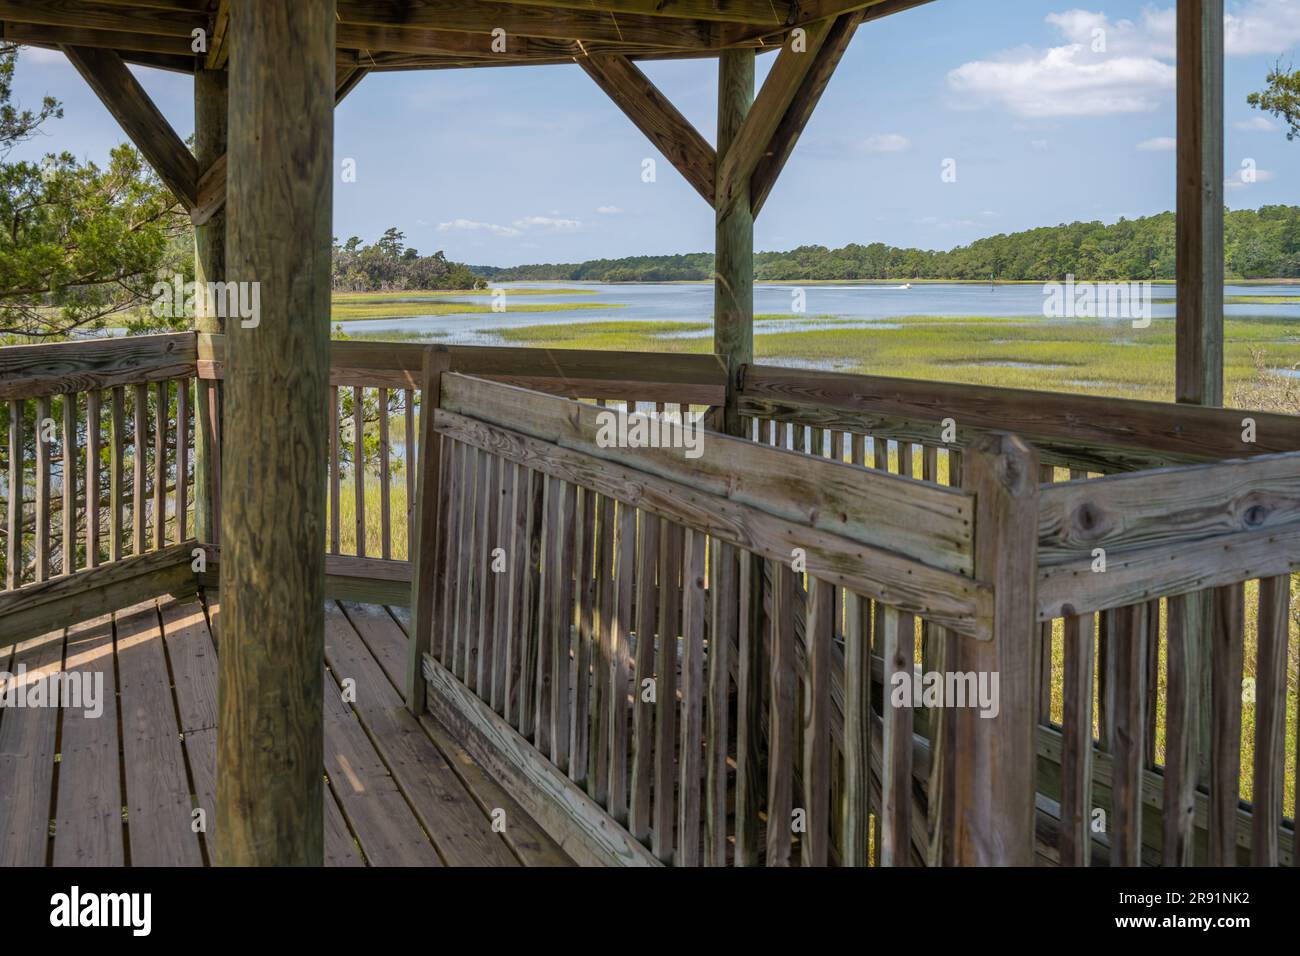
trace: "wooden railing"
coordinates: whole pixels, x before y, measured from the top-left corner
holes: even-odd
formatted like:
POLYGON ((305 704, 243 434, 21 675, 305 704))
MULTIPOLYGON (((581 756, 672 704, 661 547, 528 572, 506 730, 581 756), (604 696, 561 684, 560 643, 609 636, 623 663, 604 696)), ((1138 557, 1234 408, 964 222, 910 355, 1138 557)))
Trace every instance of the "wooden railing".
MULTIPOLYGON (((1300 420, 1285 415, 750 366, 743 371, 739 402, 755 440, 849 461, 915 479, 959 484, 961 449, 991 429, 1008 428, 1031 438, 1042 454, 1038 600, 1041 633, 1037 659, 1038 777, 1049 811, 1039 822, 1055 834, 1040 850, 1047 861, 1084 865, 1095 852, 1118 863, 1291 862, 1295 828, 1282 809, 1297 798, 1282 787, 1288 712, 1295 711, 1294 668, 1286 649, 1296 623, 1290 609, 1291 573, 1300 563, 1293 519, 1300 494, 1300 463, 1292 452, 1300 447, 1300 420), (1245 775, 1238 779, 1244 715, 1248 742, 1245 775), (1243 649, 1256 675, 1243 686, 1243 649), (1254 460, 1189 466, 1238 457, 1254 460)), ((939 643, 922 632, 923 658, 939 643)))
POLYGON ((426 434, 440 449, 423 465, 413 647, 431 711, 460 730, 475 756, 519 786, 511 788, 571 852, 587 862, 705 864, 866 863, 874 805, 881 862, 903 865, 928 855, 960 863, 1032 859, 1031 701, 1022 683, 1003 688, 997 717, 954 712, 946 727, 964 746, 951 749, 949 785, 962 805, 943 834, 928 835, 912 787, 933 772, 918 755, 912 708, 872 705, 871 634, 885 652, 886 679, 911 672, 918 623, 943 635, 953 663, 974 671, 1029 656, 1035 627, 1028 592, 1008 585, 996 600, 993 579, 1031 576, 1036 484, 990 487, 1009 460, 1033 457, 1022 447, 969 452, 966 490, 929 486, 708 432, 699 458, 685 458, 681 448, 605 448, 599 440, 602 409, 446 372, 445 364, 433 372, 442 401, 426 434), (982 555, 972 533, 981 484, 986 539, 982 555), (995 557, 995 545, 1005 545, 1011 562, 995 557))
POLYGON ((154 587, 159 576, 179 588, 185 587, 194 543, 192 510, 192 384, 196 355, 191 334, 0 348, 0 401, 6 406, 8 429, 0 488, 4 525, 0 611, 8 634, 29 633, 68 622, 77 611, 92 614, 154 587))

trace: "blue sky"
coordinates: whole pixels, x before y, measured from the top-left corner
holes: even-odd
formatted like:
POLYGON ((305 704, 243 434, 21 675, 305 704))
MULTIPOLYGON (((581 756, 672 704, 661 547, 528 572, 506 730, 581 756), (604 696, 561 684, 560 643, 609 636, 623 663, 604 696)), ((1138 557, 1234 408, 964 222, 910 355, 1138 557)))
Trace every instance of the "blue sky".
MULTIPOLYGON (((1174 207, 1173 1, 1073 6, 1048 0, 939 0, 860 28, 755 227, 757 250, 879 241, 896 245, 946 249, 991 234, 1068 221, 1142 216, 1174 207), (943 162, 955 160, 956 182, 942 182, 943 162)), ((454 260, 496 265, 709 250, 714 239, 710 209, 576 65, 368 75, 336 111, 335 167, 355 159, 357 181, 334 183, 335 235, 371 240, 395 224, 422 253, 442 249, 454 260), (642 161, 658 159, 656 181, 642 182, 642 161)), ((1300 201, 1300 142, 1287 142, 1280 122, 1264 119, 1244 102, 1275 62, 1300 62, 1300 0, 1228 0, 1226 87, 1228 203, 1233 209, 1300 201), (1240 182, 1242 163, 1249 161, 1257 172, 1253 184, 1240 182)), ((14 91, 21 102, 34 105, 46 91, 64 101, 66 117, 13 155, 25 158, 63 149, 99 161, 124 135, 61 55, 35 50, 21 57, 14 91)), ((643 64, 648 75, 711 142, 715 128, 716 62, 701 60, 643 64)), ((182 137, 193 129, 192 81, 174 73, 135 71, 182 137)), ((770 54, 759 58, 760 81, 774 59, 770 54)))

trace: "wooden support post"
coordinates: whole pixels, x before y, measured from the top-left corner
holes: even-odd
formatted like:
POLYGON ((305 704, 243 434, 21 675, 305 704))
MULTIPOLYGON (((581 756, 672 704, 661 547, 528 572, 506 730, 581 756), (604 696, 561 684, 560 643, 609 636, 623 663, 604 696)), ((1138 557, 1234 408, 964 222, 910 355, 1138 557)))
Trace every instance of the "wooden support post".
POLYGON ((1177 0, 1177 208, 1176 267, 1176 400, 1183 403, 1218 406, 1223 404, 1223 289, 1224 267, 1223 223, 1224 179, 1224 0, 1177 0))
MULTIPOLYGON (((753 362, 753 218, 749 201, 733 204, 716 222, 714 286, 715 290, 714 323, 714 352, 721 357, 728 370, 728 381, 724 425, 726 433, 740 436, 741 428, 736 401, 736 380, 741 365, 753 362)), ((752 49, 722 51, 719 57, 718 125, 717 146, 719 175, 715 176, 715 191, 723 188, 720 172, 726 153, 733 145, 753 102, 755 55, 752 49)))
POLYGON ((226 381, 227 432, 236 437, 222 453, 222 485, 233 492, 222 509, 222 607, 218 731, 218 863, 225 865, 321 865, 323 861, 322 724, 326 480, 331 221, 335 0, 231 0, 230 9, 231 76, 227 281, 258 283, 261 309, 256 322, 232 321, 227 328, 226 381))
MULTIPOLYGON (((211 426, 210 416, 213 408, 220 415, 220 382, 204 383, 195 378, 195 477, 194 524, 196 541, 217 544, 216 501, 216 474, 220 460, 214 440, 218 430, 211 426), (209 401, 208 390, 216 392, 209 401)), ((195 126, 194 149, 199 168, 206 169, 226 154, 228 137, 228 73, 224 70, 210 70, 198 67, 195 74, 195 126)), ((195 226, 195 280, 204 290, 209 282, 222 281, 225 275, 226 213, 223 205, 203 223, 195 226)), ((206 296, 197 296, 195 326, 197 332, 218 334, 225 331, 224 319, 213 310, 207 310, 206 296)))
POLYGON ((434 616, 446 613, 446 608, 435 605, 436 556, 442 548, 442 532, 438 519, 441 509, 441 440, 435 428, 435 412, 440 403, 442 374, 448 370, 450 356, 444 347, 429 347, 424 354, 420 425, 420 453, 418 463, 412 456, 412 448, 407 449, 408 462, 417 470, 415 532, 409 547, 410 560, 413 564, 411 601, 412 625, 409 653, 406 703, 409 710, 416 715, 424 712, 427 685, 423 676, 423 655, 431 651, 434 616))
POLYGON ((1037 686, 1035 643, 1038 639, 1035 598, 1039 466, 1037 454, 1014 436, 991 434, 963 454, 963 488, 976 496, 975 577, 994 588, 992 641, 957 640, 951 670, 990 681, 997 674, 996 715, 983 716, 978 706, 958 710, 950 755, 953 782, 952 839, 944 841, 952 865, 1033 865, 1035 835, 1035 745, 1037 686))

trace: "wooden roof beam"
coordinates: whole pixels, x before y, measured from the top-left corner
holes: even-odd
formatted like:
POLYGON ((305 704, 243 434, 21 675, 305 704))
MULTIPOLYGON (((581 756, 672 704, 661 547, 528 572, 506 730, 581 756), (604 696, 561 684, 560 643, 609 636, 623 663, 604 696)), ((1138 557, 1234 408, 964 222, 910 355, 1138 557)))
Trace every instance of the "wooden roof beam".
MULTIPOLYGON (((630 14, 742 24, 778 28, 794 24, 802 4, 788 0, 507 0, 518 5, 569 9, 589 12, 594 10, 619 15, 630 14)), ((865 5, 872 0, 852 0, 865 5)), ((506 0, 488 0, 488 2, 506 2, 506 0)))
POLYGON ((108 49, 126 52, 160 53, 181 56, 193 56, 190 37, 154 35, 128 31, 114 31, 62 26, 53 26, 9 21, 0 23, 0 36, 7 42, 37 46, 58 48, 67 45, 108 49))
POLYGON ((225 68, 229 54, 228 34, 229 16, 229 0, 219 0, 219 4, 213 18, 213 24, 209 38, 205 68, 210 70, 225 68))
POLYGON ((836 18, 811 67, 805 75, 750 178, 749 193, 752 214, 756 217, 780 175, 801 134, 817 105, 832 75, 863 17, 865 11, 859 10, 836 18))
POLYGON ((189 210, 198 204, 198 170, 195 158, 129 70, 119 55, 113 51, 68 45, 63 47, 65 54, 167 186, 189 210))
POLYGON ((685 19, 537 6, 507 2, 487 2, 467 3, 462 0, 416 0, 403 4, 377 4, 368 0, 338 0, 337 9, 340 24, 435 29, 447 31, 491 34, 494 29, 504 29, 508 43, 511 37, 534 37, 567 40, 641 44, 668 49, 716 49, 751 39, 754 30, 729 24, 685 19))
POLYGON ((793 33, 779 54, 732 144, 719 159, 716 212, 719 219, 739 200, 750 201, 750 178, 767 152, 782 121, 799 92, 804 80, 817 63, 818 55, 836 20, 823 20, 806 27, 798 47, 793 33))
POLYGON ((594 56, 576 58, 579 64, 685 178, 711 205, 713 201, 716 155, 714 149, 690 123, 636 66, 623 56, 594 56))
POLYGON ((0 21, 85 29, 103 30, 152 35, 190 38, 194 29, 209 27, 206 13, 128 7, 101 0, 60 0, 56 3, 45 0, 0 0, 0 21))

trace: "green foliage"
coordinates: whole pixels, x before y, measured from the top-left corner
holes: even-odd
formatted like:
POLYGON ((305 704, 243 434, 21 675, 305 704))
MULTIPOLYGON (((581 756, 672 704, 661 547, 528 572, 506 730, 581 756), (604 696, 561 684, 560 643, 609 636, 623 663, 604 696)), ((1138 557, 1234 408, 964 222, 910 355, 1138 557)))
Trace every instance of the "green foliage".
MULTIPOLYGON (((68 153, 46 156, 42 163, 0 161, 0 336, 23 338, 60 338, 80 329, 101 327, 114 317, 134 329, 154 329, 160 324, 142 308, 150 299, 152 285, 160 273, 192 273, 188 222, 171 194, 133 148, 123 145, 113 150, 105 170, 92 163, 80 164, 68 153)), ((0 154, 32 135, 43 121, 63 115, 56 102, 46 97, 40 112, 22 111, 9 102, 17 49, 0 45, 0 154)))
POLYGON ((420 256, 417 250, 404 246, 405 235, 391 226, 374 245, 363 245, 359 237, 351 237, 342 246, 336 240, 333 247, 332 286, 336 291, 366 292, 392 290, 461 290, 478 288, 485 284, 466 265, 448 261, 441 250, 429 256, 420 256))
POLYGON ((1283 119, 1288 127, 1287 136, 1288 140, 1294 140, 1300 133, 1300 70, 1284 69, 1278 63, 1267 77, 1268 86, 1264 91, 1252 93, 1247 97, 1247 102, 1251 106, 1273 114, 1283 119))
MULTIPOLYGON (((1100 222, 1077 222, 994 236, 948 251, 895 248, 882 243, 851 244, 837 250, 814 244, 783 252, 755 253, 756 279, 790 281, 924 279, 1028 281, 1063 280, 1068 273, 1081 280, 1157 280, 1175 277, 1175 217, 1172 212, 1106 225, 1100 222)), ((1228 275, 1235 278, 1300 278, 1300 206, 1265 206, 1258 210, 1229 211, 1225 215, 1225 263, 1228 275)), ((528 265, 509 268, 473 267, 476 272, 489 280, 630 281, 673 281, 708 280, 712 274, 712 254, 698 253, 673 256, 643 256, 572 264, 528 265)))

